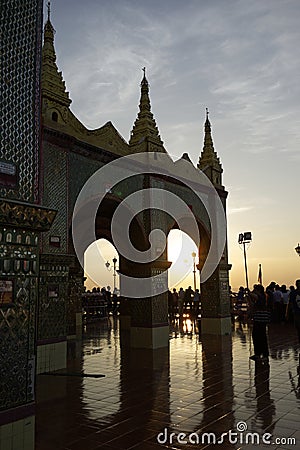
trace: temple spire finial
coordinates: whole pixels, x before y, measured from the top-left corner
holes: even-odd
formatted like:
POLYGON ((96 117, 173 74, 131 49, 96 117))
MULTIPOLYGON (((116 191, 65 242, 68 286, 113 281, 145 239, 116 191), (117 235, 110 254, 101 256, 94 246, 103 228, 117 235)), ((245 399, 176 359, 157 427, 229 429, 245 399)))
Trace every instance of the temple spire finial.
POLYGON ((223 171, 218 155, 215 151, 211 131, 211 125, 209 119, 209 111, 206 106, 206 118, 204 126, 205 133, 204 134, 204 144, 202 152, 199 159, 198 168, 204 171, 214 185, 221 186, 222 184, 222 179, 221 175, 223 171))
POLYGON ((50 20, 50 1, 47 1, 47 6, 48 16, 44 28, 44 41, 42 51, 42 78, 41 82, 42 94, 43 99, 48 99, 56 102, 60 105, 69 107, 71 102, 69 98, 69 94, 66 89, 61 72, 59 72, 56 62, 56 56, 54 44, 54 37, 55 31, 50 20))
POLYGON ((50 21, 50 15, 51 9, 50 8, 51 4, 50 6, 50 0, 47 2, 47 7, 48 21, 50 21))
POLYGON ((151 107, 149 95, 149 84, 146 78, 146 67, 142 67, 143 74, 143 78, 140 85, 141 89, 141 94, 139 106, 139 110, 138 115, 131 132, 131 136, 129 142, 130 145, 133 146, 140 144, 143 142, 145 143, 148 151, 165 151, 155 120, 151 111, 151 107))

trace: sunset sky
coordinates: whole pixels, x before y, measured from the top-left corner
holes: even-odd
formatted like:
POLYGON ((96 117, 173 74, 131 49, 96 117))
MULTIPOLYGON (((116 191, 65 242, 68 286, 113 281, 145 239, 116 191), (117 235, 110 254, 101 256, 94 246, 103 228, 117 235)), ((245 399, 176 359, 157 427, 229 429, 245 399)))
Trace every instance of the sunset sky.
MULTIPOLYGON (((214 144, 223 165, 223 183, 228 193, 228 233, 229 261, 232 265, 230 280, 233 289, 245 283, 243 253, 237 242, 238 233, 251 230, 254 239, 248 250, 249 276, 250 286, 257 281, 258 263, 262 263, 264 284, 274 281, 291 285, 300 275, 300 259, 294 249, 300 240, 299 176, 300 156, 300 85, 299 81, 300 65, 300 2, 296 0, 226 0, 189 0, 183 1, 109 0, 51 0, 51 19, 56 31, 55 41, 58 68, 62 71, 72 101, 71 110, 89 129, 98 128, 110 120, 127 141, 138 111, 142 67, 146 65, 153 113, 166 148, 174 159, 178 159, 186 151, 196 165, 203 145, 203 126, 205 118, 205 106, 209 108, 214 144)), ((191 277, 186 284, 192 284, 191 277)))

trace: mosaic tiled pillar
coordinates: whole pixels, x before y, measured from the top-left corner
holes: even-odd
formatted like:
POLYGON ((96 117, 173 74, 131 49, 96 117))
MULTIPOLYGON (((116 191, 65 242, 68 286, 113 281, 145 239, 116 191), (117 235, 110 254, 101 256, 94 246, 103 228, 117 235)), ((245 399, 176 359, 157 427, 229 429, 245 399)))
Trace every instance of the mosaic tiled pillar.
POLYGON ((218 334, 222 335, 231 333, 230 301, 229 294, 229 280, 228 271, 230 267, 227 263, 221 263, 208 280, 201 284, 201 305, 202 309, 201 316, 201 330, 202 334, 218 334))
MULTIPOLYGON (((129 283, 134 289, 134 294, 129 298, 123 300, 126 304, 127 313, 125 312, 130 319, 130 344, 132 348, 155 349, 169 346, 168 302, 167 297, 168 281, 167 270, 170 266, 170 262, 167 261, 167 250, 161 237, 158 237, 151 247, 151 252, 152 262, 144 263, 139 263, 127 260, 120 255, 120 273, 132 278, 145 278, 145 290, 130 280, 129 283)), ((139 222, 141 225, 139 232, 132 235, 132 244, 141 251, 146 251, 149 247, 149 236, 152 230, 160 229, 167 236, 168 224, 168 219, 164 212, 164 205, 165 199, 163 193, 159 199, 161 209, 150 208, 152 193, 148 191, 150 187, 158 187, 163 189, 164 183, 156 180, 152 180, 148 175, 143 175, 143 209, 139 216, 139 222)), ((126 280, 123 280, 121 275, 120 282, 121 297, 125 291, 126 280)))
POLYGON ((69 300, 68 294, 69 294, 68 284, 69 280, 69 266, 71 257, 56 255, 49 255, 42 254, 40 264, 40 277, 39 300, 38 319, 37 342, 37 373, 52 371, 66 367, 67 349, 67 315, 69 300))
MULTIPOLYGON (((126 325, 121 328, 127 328, 130 332, 130 346, 134 348, 155 349, 168 346, 169 344, 168 304, 166 292, 158 295, 154 295, 150 297, 130 298, 123 298, 122 300, 125 304, 125 308, 121 309, 121 324, 124 323, 124 315, 126 318, 126 325)), ((157 261, 150 266, 134 264, 126 264, 120 257, 120 270, 125 274, 130 274, 131 277, 152 276, 162 276, 162 283, 165 283, 165 271, 171 264, 167 261, 157 261)), ((153 292, 155 292, 156 287, 153 282, 153 292)), ((122 292, 122 277, 121 279, 121 294, 122 292)))
POLYGON ((55 212, 35 205, 0 199, 0 363, 0 432, 1 448, 12 448, 13 441, 16 449, 34 449, 34 414, 36 359, 36 316, 38 300, 39 250, 39 238, 40 232, 49 229, 55 216, 55 212))
POLYGON ((32 231, 28 231, 1 226, 0 231, 0 350, 0 370, 0 396, 1 400, 0 409, 7 409, 34 401, 35 346, 35 319, 37 300, 38 276, 38 234, 32 231))
POLYGON ((82 269, 77 267, 72 267, 69 271, 68 289, 69 287, 67 310, 67 333, 68 337, 75 337, 80 339, 82 335, 82 295, 84 288, 84 273, 82 269))

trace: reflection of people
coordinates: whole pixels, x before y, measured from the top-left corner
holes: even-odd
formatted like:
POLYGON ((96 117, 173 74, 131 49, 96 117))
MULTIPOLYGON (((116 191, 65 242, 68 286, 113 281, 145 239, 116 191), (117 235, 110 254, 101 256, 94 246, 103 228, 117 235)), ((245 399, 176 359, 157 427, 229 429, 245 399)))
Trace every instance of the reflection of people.
POLYGON ((293 312, 295 326, 298 334, 299 344, 300 342, 300 279, 296 281, 296 289, 291 292, 290 295, 290 301, 293 312))
POLYGON ((275 425, 273 418, 276 412, 275 407, 274 400, 270 398, 269 382, 270 368, 269 364, 264 365, 259 362, 255 363, 255 384, 257 404, 257 417, 261 420, 262 424, 262 429, 268 429, 268 433, 272 433, 275 425), (266 414, 266 410, 269 412, 266 414), (274 424, 271 426, 272 422, 274 424))
POLYGON ((292 373, 293 372, 289 371, 289 376, 292 387, 292 389, 295 393, 297 399, 300 399, 300 354, 299 357, 299 364, 297 367, 297 371, 298 381, 296 386, 295 378, 297 377, 293 377, 292 373))

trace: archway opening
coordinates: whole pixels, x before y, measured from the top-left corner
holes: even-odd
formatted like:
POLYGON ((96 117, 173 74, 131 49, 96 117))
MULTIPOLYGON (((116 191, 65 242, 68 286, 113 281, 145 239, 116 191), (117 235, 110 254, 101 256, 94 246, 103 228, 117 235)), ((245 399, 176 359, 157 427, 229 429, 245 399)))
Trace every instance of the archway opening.
POLYGON ((86 280, 85 282, 86 290, 91 290, 95 287, 103 287, 107 288, 109 286, 111 291, 113 292, 115 288, 119 290, 119 279, 117 271, 119 266, 118 254, 113 244, 103 237, 91 244, 85 252, 84 259, 84 268, 86 280))
POLYGON ((198 250, 196 245, 190 237, 184 232, 178 229, 173 229, 169 232, 168 239, 168 259, 172 264, 169 270, 169 287, 170 289, 183 287, 185 289, 190 285, 194 291, 195 288, 200 288, 200 283, 199 272, 196 266, 198 263, 198 250))

